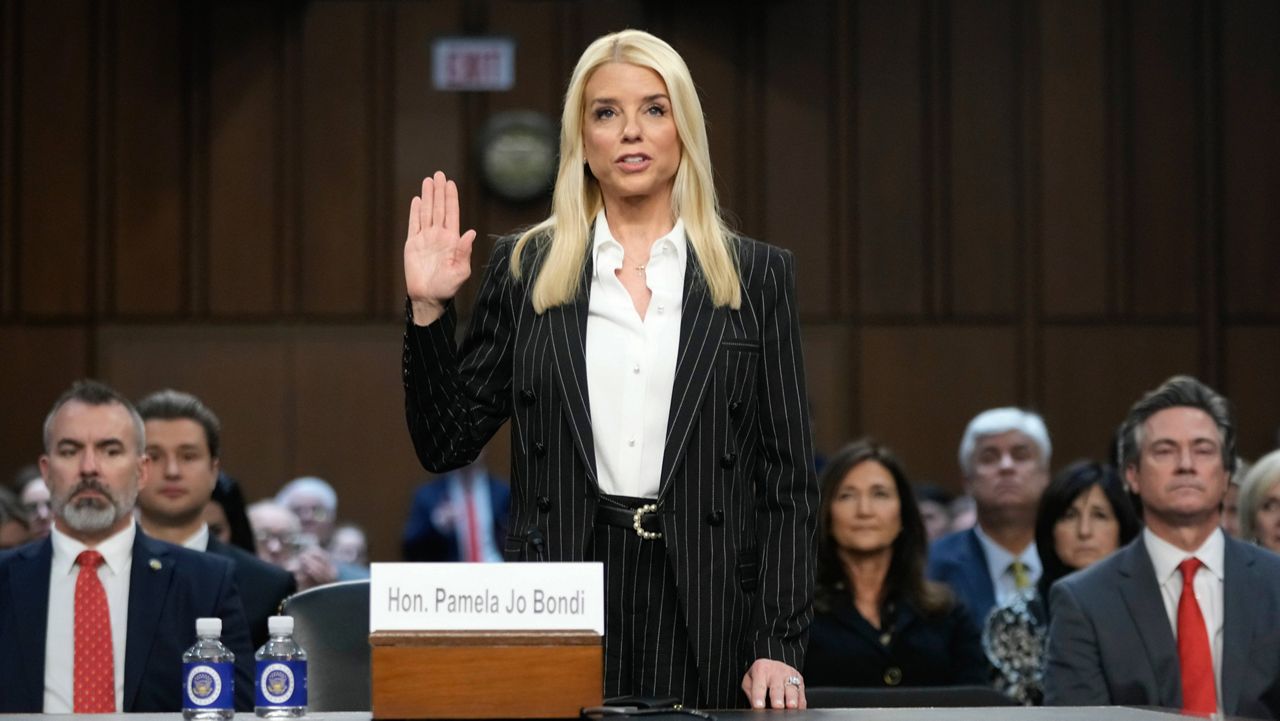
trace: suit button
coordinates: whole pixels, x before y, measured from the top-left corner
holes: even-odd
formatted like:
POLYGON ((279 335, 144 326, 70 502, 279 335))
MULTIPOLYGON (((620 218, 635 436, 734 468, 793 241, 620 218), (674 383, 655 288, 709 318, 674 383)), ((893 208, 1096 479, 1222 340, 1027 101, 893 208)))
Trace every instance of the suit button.
POLYGON ((520 400, 522 404, 528 406, 534 404, 537 398, 535 392, 529 388, 525 388, 520 391, 520 400))
POLYGON ((538 496, 536 500, 536 505, 541 512, 548 512, 551 508, 551 503, 550 498, 544 495, 542 496, 538 496))
POLYGON ((546 445, 541 441, 535 441, 532 446, 533 451, 536 456, 542 457, 546 455, 547 451, 546 445))
POLYGON ((714 527, 723 524, 724 514, 721 510, 715 510, 707 514, 706 519, 707 524, 714 527))
POLYGON ((902 672, 900 668, 895 666, 890 666, 885 671, 883 675, 883 680, 886 685, 892 686, 896 686, 902 682, 902 672))
POLYGON ((723 455, 720 460, 720 464, 722 468, 727 469, 733 468, 736 462, 736 453, 732 452, 728 452, 723 455))
POLYGON ((740 413, 742 404, 741 401, 734 401, 729 404, 728 409, 729 412, 732 417, 737 417, 740 413))

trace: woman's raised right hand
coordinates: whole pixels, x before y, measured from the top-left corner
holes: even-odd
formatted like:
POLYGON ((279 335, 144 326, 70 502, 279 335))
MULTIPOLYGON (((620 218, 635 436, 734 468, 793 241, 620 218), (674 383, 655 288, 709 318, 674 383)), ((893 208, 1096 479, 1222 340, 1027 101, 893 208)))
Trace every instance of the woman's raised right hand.
POLYGON ((415 325, 428 325, 443 315, 445 304, 454 297, 471 272, 470 261, 472 247, 476 234, 473 229, 459 235, 459 206, 457 185, 438 170, 433 176, 424 178, 421 195, 412 199, 404 257, 406 289, 411 303, 415 325))

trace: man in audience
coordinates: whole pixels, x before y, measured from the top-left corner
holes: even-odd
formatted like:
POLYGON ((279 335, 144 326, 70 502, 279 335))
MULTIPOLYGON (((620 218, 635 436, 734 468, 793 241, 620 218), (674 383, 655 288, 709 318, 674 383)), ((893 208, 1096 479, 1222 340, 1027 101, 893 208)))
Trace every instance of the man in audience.
POLYGON ((37 467, 30 466, 20 470, 20 481, 16 490, 30 526, 31 540, 39 540, 48 536, 53 523, 49 491, 37 467))
POLYGON ((132 515, 137 494, 148 482, 149 463, 144 451, 144 425, 130 401, 103 384, 82 380, 61 396, 45 419, 41 470, 50 491, 55 522, 49 539, 0 553, 0 690, 0 713, 57 713, 178 712, 182 707, 181 654, 194 642, 197 617, 221 617, 223 624, 222 640, 236 655, 236 707, 243 711, 252 708, 252 652, 248 630, 230 561, 158 541, 138 532, 132 515))
POLYGON ((267 618, 278 613, 281 602, 297 588, 292 574, 212 536, 203 516, 218 478, 221 428, 218 417, 195 396, 174 390, 163 390, 150 395, 138 402, 138 410, 145 423, 146 444, 145 452, 150 461, 150 482, 139 492, 138 501, 140 527, 150 536, 198 551, 207 551, 229 559, 235 565, 235 577, 250 627, 254 648, 260 646, 268 637, 267 618))
POLYGON ((291 510, 272 500, 264 500, 253 504, 248 509, 248 515, 255 537, 258 558, 293 573, 299 590, 304 590, 339 580, 337 568, 327 552, 317 544, 314 537, 302 532, 300 521, 291 510))
MULTIPOLYGON (((336 521, 338 500, 336 492, 326 480, 312 476, 303 476, 290 481, 276 494, 275 501, 291 510, 297 517, 300 523, 304 547, 314 547, 325 554, 329 553, 336 521)), ((333 566, 337 580, 342 581, 369 578, 368 569, 334 560, 330 554, 326 562, 333 566)), ((312 557, 318 555, 313 552, 305 555, 312 557)), ((301 558, 305 563, 309 558, 301 558)))
POLYGON ((1041 416, 1019 408, 1007 407, 983 411, 968 424, 960 443, 959 460, 967 491, 975 500, 977 525, 942 537, 930 547, 928 569, 929 578, 949 584, 969 611, 979 629, 983 627, 992 607, 1008 605, 1018 595, 1032 592, 1042 570, 1035 543, 1035 517, 1040 497, 1048 483, 1051 446, 1047 430, 1041 416))
POLYGON ((502 561, 501 544, 506 535, 510 500, 509 486, 489 473, 482 454, 473 463, 420 486, 415 493, 402 538, 402 553, 405 561, 450 562, 454 561, 485 562, 502 561))
POLYGON ((0 550, 17 547, 31 540, 29 524, 25 513, 18 502, 16 495, 6 487, 0 487, 0 550))
POLYGON ((1235 458, 1235 432, 1227 400, 1194 378, 1176 376, 1134 404, 1120 430, 1116 454, 1130 491, 1141 498, 1146 528, 1133 542, 1110 557, 1055 583, 1050 594, 1051 621, 1045 687, 1047 704, 1160 706, 1200 715, 1220 715, 1280 719, 1280 557, 1226 536, 1220 528, 1220 509, 1235 458))

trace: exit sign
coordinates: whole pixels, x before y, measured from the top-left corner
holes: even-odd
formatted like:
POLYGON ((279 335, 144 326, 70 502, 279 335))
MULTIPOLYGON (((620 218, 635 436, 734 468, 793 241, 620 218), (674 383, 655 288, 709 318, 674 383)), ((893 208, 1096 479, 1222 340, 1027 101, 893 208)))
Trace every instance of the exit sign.
POLYGON ((515 79, 515 42, 511 38, 497 37, 453 37, 434 40, 432 51, 432 76, 435 89, 450 91, 506 91, 513 87, 515 79))

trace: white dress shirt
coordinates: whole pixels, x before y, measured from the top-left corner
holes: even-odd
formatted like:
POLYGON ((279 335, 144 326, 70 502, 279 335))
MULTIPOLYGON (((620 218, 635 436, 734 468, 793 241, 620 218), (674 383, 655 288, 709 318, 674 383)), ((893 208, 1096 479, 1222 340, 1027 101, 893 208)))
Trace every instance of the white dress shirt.
POLYGON ((639 273, 634 266, 623 267, 624 249, 611 233, 603 210, 596 217, 593 240, 593 263, 585 348, 588 389, 599 486, 604 493, 654 499, 658 494, 679 341, 687 247, 683 222, 678 219, 671 231, 653 242, 643 273, 652 296, 644 318, 639 317, 630 295, 615 272, 639 273))
POLYGON ((206 552, 208 548, 209 534, 208 524, 202 524, 200 530, 184 541, 181 545, 191 550, 202 552, 206 552))
POLYGON ((1028 597, 1033 593, 1042 571, 1036 544, 1033 540, 1018 556, 1013 554, 990 538, 979 525, 975 525, 974 530, 983 549, 993 586, 996 607, 1008 606, 1019 595, 1028 597), (1017 587, 1016 578, 1010 565, 1016 560, 1020 560, 1026 569, 1028 586, 1020 591, 1017 587))
MULTIPOLYGON (((80 569, 76 562, 78 555, 89 547, 59 531, 56 526, 51 530, 52 552, 44 672, 45 685, 43 713, 68 714, 74 711, 74 672, 75 586, 80 569)), ((92 548, 103 556, 104 562, 96 569, 107 599, 112 633, 115 701, 117 713, 122 711, 122 706, 130 576, 136 528, 133 522, 124 529, 92 548)))
POLYGON ((1186 558, 1195 557, 1202 563, 1194 578, 1195 596, 1204 620, 1210 642, 1219 712, 1222 711, 1221 663, 1223 648, 1224 616, 1225 540, 1221 529, 1215 529, 1202 545, 1194 553, 1189 553, 1158 537, 1149 528, 1143 530, 1143 541, 1150 557, 1175 640, 1178 632, 1177 613, 1183 585, 1182 573, 1178 567, 1186 558))

